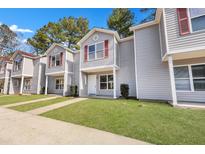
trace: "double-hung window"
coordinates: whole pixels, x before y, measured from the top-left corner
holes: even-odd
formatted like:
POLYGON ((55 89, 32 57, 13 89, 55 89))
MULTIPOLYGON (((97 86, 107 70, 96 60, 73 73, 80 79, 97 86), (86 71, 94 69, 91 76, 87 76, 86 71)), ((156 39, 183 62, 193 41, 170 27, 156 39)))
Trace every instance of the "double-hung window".
POLYGON ((100 75, 100 89, 103 90, 113 89, 113 75, 100 75))
POLYGON ((193 83, 195 91, 205 91, 205 65, 195 65, 197 66, 192 66, 191 69, 192 69, 193 83))
POLYGON ((103 58, 104 56, 104 42, 99 42, 101 43, 96 43, 92 45, 89 45, 88 48, 88 59, 89 61, 103 58))
POLYGON ((62 78, 58 78, 60 79, 56 79, 56 90, 60 90, 64 88, 64 79, 62 78))
POLYGON ((185 66, 175 67, 174 70, 175 79, 176 89, 178 91, 205 91, 205 64, 201 65, 193 65, 185 66))
POLYGON ((191 25, 190 25, 192 32, 203 30, 205 29, 205 8, 190 8, 189 11, 189 13, 191 25))
POLYGON ((51 66, 53 67, 60 66, 62 63, 62 59, 61 54, 58 54, 51 56, 51 66))

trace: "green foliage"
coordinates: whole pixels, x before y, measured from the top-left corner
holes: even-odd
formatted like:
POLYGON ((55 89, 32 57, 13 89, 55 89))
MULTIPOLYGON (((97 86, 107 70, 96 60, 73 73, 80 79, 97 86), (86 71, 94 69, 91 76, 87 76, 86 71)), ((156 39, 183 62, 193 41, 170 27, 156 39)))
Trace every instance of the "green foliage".
POLYGON ((143 8, 139 10, 141 11, 139 12, 143 13, 147 13, 148 15, 141 21, 139 22, 141 23, 150 22, 148 21, 154 20, 156 11, 156 9, 152 8, 143 8))
POLYGON ((118 32, 121 38, 123 38, 129 36, 133 34, 129 29, 134 23, 134 13, 129 10, 130 9, 124 8, 115 8, 117 9, 113 9, 112 13, 109 17, 108 22, 107 20, 107 24, 109 28, 118 32))
POLYGON ((28 39, 28 43, 34 47, 36 54, 42 54, 54 43, 59 43, 66 44, 68 48, 72 48, 79 49, 78 45, 77 47, 77 43, 88 31, 88 21, 86 18, 78 17, 80 18, 69 17, 65 17, 61 19, 60 19, 56 22, 50 22, 46 25, 45 25, 37 31, 35 35, 32 38, 28 39))
POLYGON ((125 98, 127 99, 129 96, 129 85, 127 84, 121 84, 120 87, 121 91, 121 95, 125 98))
POLYGON ((78 95, 78 86, 76 85, 72 85, 74 86, 70 86, 71 96, 77 97, 78 95))
POLYGON ((19 43, 18 39, 17 38, 17 34, 11 30, 10 29, 7 25, 3 24, 0 24, 0 56, 3 55, 11 55, 13 53, 14 49, 19 43))

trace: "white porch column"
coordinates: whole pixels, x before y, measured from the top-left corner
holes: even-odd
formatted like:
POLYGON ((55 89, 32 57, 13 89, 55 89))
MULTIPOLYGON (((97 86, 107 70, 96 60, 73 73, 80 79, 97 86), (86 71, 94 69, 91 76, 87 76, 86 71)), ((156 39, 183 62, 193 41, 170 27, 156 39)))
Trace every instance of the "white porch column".
POLYGON ((23 88, 24 82, 24 76, 21 77, 21 81, 20 94, 24 93, 23 92, 23 88))
POLYGON ((175 84, 174 70, 173 65, 173 59, 171 55, 169 56, 168 57, 169 70, 170 78, 171 85, 172 97, 173 105, 176 105, 177 103, 176 89, 175 84))
POLYGON ((65 72, 64 75, 64 85, 63 92, 63 96, 66 96, 68 91, 68 73, 65 72))
POLYGON ((37 89, 37 94, 40 94, 41 90, 41 73, 42 67, 40 62, 39 64, 39 69, 38 76, 37 89))
POLYGON ((81 70, 79 73, 79 96, 82 96, 81 91, 83 88, 82 74, 81 70))
POLYGON ((116 86, 117 82, 116 84, 116 69, 117 68, 113 67, 113 85, 114 83, 113 87, 114 85, 113 90, 113 98, 117 98, 116 93, 116 88, 117 90, 116 86))
POLYGON ((47 95, 48 87, 48 75, 46 75, 46 79, 45 88, 45 95, 47 95))

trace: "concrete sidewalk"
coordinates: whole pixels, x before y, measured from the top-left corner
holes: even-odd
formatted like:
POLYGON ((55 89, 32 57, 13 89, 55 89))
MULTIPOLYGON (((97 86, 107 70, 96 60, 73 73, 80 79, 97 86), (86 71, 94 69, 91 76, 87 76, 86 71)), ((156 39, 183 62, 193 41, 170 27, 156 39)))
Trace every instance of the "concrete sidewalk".
POLYGON ((70 99, 66 101, 59 103, 43 107, 28 111, 26 112, 29 113, 37 115, 50 111, 55 109, 63 107, 68 105, 82 101, 88 99, 86 98, 72 98, 74 99, 70 99))
POLYGON ((54 99, 62 96, 51 96, 53 97, 42 98, 29 101, 23 102, 19 102, 11 104, 0 106, 3 107, 7 107, 5 108, 9 107, 12 107, 22 105, 33 103, 43 101, 54 99))
POLYGON ((127 144, 125 145, 132 144, 147 144, 147 143, 137 140, 126 137, 95 129, 82 126, 64 122, 43 117, 26 113, 24 112, 20 112, 0 107, 0 144, 31 144, 87 144, 127 144))

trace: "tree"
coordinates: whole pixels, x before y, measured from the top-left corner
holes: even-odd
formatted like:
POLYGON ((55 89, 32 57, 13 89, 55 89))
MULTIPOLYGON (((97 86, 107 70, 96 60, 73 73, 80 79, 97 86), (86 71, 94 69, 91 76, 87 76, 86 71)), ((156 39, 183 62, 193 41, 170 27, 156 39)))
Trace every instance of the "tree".
POLYGON ((1 24, 0 27, 0 56, 5 55, 9 55, 13 53, 15 49, 19 44, 19 41, 17 37, 17 34, 11 30, 10 29, 7 25, 3 24, 1 24))
POLYGON ((140 22, 140 23, 144 23, 149 21, 154 20, 156 11, 156 9, 152 8, 144 8, 140 9, 141 14, 142 13, 146 13, 148 15, 141 21, 140 22))
POLYGON ((32 38, 28 39, 28 43, 33 46, 36 54, 42 54, 54 43, 58 43, 66 45, 69 48, 79 49, 78 45, 77 47, 77 43, 88 31, 88 21, 86 18, 78 17, 80 18, 68 17, 69 18, 64 17, 64 18, 58 20, 58 22, 50 22, 46 25, 45 25, 37 31, 35 35, 32 38))
POLYGON ((107 23, 107 24, 109 28, 118 32, 121 38, 122 38, 132 35, 132 33, 129 29, 129 27, 131 27, 134 23, 134 13, 129 10, 130 9, 124 8, 115 8, 117 9, 113 9, 112 13, 109 17, 107 23))

